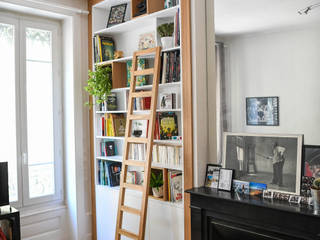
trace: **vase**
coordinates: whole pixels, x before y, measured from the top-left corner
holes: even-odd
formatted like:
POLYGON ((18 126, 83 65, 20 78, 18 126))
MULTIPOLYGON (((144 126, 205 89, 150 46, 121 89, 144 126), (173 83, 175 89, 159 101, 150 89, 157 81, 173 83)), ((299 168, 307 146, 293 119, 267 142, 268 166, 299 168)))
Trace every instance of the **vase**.
POLYGON ((161 198, 163 195, 163 186, 159 187, 158 188, 156 187, 152 188, 153 196, 158 197, 156 198, 161 198))
POLYGON ((317 213, 319 211, 320 205, 320 190, 315 189, 311 188, 311 193, 313 201, 314 209, 317 213))
POLYGON ((165 49, 173 48, 173 37, 162 37, 161 40, 162 48, 165 49))

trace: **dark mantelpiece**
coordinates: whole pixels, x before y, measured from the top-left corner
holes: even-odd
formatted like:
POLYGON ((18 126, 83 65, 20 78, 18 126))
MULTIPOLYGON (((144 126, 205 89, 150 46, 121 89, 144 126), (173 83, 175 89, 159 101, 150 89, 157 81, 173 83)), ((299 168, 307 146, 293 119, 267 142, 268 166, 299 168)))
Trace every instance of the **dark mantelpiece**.
POLYGON ((320 240, 320 215, 315 213, 312 208, 307 206, 293 205, 287 202, 275 200, 269 200, 239 195, 235 193, 226 192, 204 187, 200 187, 185 191, 191 194, 191 218, 192 240, 240 240, 269 240, 273 239, 282 240, 296 240, 301 239, 316 240, 320 240))

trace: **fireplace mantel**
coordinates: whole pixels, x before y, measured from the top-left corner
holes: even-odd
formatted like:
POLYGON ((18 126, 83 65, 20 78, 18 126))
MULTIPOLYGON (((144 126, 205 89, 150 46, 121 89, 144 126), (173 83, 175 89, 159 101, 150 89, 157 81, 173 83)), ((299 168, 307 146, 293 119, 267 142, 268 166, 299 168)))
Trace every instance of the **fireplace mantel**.
POLYGON ((191 195, 191 216, 192 240, 234 240, 238 239, 253 240, 296 240, 300 239, 311 240, 320 240, 320 215, 314 212, 312 207, 298 205, 276 200, 268 200, 246 196, 241 196, 237 194, 204 187, 190 189, 185 191, 191 195))

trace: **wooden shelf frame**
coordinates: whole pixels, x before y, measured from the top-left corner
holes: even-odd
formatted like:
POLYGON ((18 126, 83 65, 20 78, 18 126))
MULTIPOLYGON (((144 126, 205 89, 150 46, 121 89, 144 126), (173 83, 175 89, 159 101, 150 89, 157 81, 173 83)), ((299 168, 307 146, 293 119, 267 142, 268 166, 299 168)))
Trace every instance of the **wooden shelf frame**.
MULTIPOLYGON (((182 85, 183 99, 183 130, 184 142, 183 140, 184 150, 184 189, 188 189, 193 187, 193 122, 192 99, 192 64, 191 33, 191 0, 180 0, 181 28, 181 51, 183 56, 182 60, 183 78, 183 87, 182 85)), ((94 129, 94 115, 95 113, 93 107, 90 110, 90 154, 91 160, 90 164, 91 170, 91 190, 92 212, 92 239, 97 240, 96 212, 95 173, 94 167, 96 159, 94 149, 95 136, 94 129)), ((89 69, 93 69, 92 54, 93 54, 92 47, 92 10, 93 6, 103 1, 104 0, 88 0, 88 8, 89 12, 88 19, 88 53, 89 69)), ((184 223, 185 221, 184 235, 186 240, 191 240, 191 223, 190 200, 189 194, 184 193, 184 223)), ((90 98, 88 102, 92 103, 92 98, 90 98)))

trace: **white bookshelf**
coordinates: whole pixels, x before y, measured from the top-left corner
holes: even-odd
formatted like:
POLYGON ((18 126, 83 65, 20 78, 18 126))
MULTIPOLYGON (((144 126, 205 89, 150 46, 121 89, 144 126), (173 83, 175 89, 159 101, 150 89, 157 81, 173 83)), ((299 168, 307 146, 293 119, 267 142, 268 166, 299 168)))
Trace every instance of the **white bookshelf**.
MULTIPOLYGON (((101 136, 100 122, 100 117, 106 114, 121 114, 125 115, 127 111, 127 95, 129 91, 129 87, 125 87, 112 89, 112 93, 116 93, 118 109, 113 111, 102 111, 94 105, 95 157, 95 180, 96 206, 97 236, 99 240, 110 239, 114 239, 117 210, 119 187, 110 187, 98 184, 98 161, 105 161, 122 162, 123 158, 122 152, 124 144, 124 137, 119 137, 101 136), (114 141, 117 151, 116 156, 100 156, 100 145, 101 141, 110 141, 114 141)), ((161 45, 156 30, 159 24, 173 20, 180 6, 177 6, 132 19, 126 13, 126 22, 109 28, 105 28, 111 6, 123 3, 131 3, 127 0, 107 0, 99 3, 93 7, 92 14, 92 23, 93 35, 101 35, 111 37, 115 40, 116 50, 120 50, 124 52, 124 57, 119 59, 104 62, 96 64, 102 66, 117 63, 125 63, 132 59, 133 52, 138 50, 139 35, 145 33, 151 32, 155 33, 157 46, 161 45)), ((159 221, 159 217, 163 218, 163 224, 160 224, 157 231, 163 234, 162 239, 175 240, 184 239, 184 202, 174 203, 167 201, 161 201, 151 198, 149 200, 146 235, 146 239, 157 239, 160 237, 153 235, 153 227, 149 224, 155 221, 159 221)), ((159 84, 159 94, 169 92, 177 93, 177 107, 174 109, 160 109, 158 101, 157 113, 168 112, 172 112, 176 113, 178 120, 178 124, 179 136, 183 137, 182 78, 183 71, 181 66, 180 82, 176 82, 159 84)), ((171 165, 160 163, 152 163, 152 167, 183 171, 183 155, 181 165, 171 165)), ((183 140, 154 140, 154 144, 183 147, 183 140)), ((127 195, 132 206, 140 206, 139 202, 141 197, 137 193, 129 191, 127 195)), ((132 219, 128 223, 124 222, 126 229, 136 232, 136 228, 139 221, 132 219)), ((162 50, 162 53, 170 51, 180 51, 180 67, 183 56, 179 45, 172 48, 162 50)), ((151 82, 149 85, 137 86, 135 90, 150 90, 152 87, 151 82)), ((139 114, 143 114, 146 110, 137 110, 133 112, 139 114)), ((127 13, 131 11, 131 6, 128 6, 127 13)))

